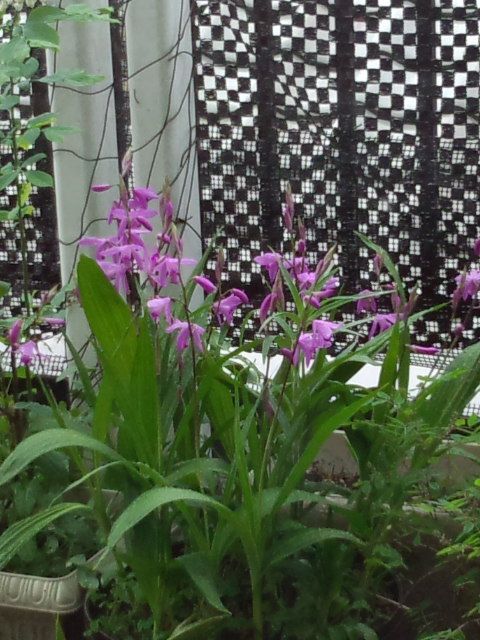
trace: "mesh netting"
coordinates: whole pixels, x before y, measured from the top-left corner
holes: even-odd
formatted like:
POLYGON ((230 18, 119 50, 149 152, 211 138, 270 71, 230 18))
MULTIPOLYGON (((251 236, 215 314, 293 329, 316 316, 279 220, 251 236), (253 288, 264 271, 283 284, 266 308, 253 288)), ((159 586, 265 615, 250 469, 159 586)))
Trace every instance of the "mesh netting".
MULTIPOLYGON (((309 226, 308 255, 313 265, 333 243, 339 243, 340 271, 351 292, 369 286, 373 277, 372 253, 359 240, 354 231, 363 232, 390 252, 409 288, 421 281, 423 307, 441 303, 454 289, 453 277, 471 263, 473 240, 478 236, 479 98, 479 4, 477 0, 419 0, 415 3, 402 0, 271 0, 265 4, 245 0, 196 0, 194 26, 201 195, 205 241, 217 234, 227 249, 229 282, 245 285, 257 302, 263 289, 254 256, 268 246, 281 247, 284 240, 280 202, 288 180, 291 184, 298 212, 309 226)), ((444 345, 450 340, 451 309, 444 309, 417 325, 418 341, 444 345)), ((480 322, 474 313, 466 333, 466 342, 480 336, 480 322)))
MULTIPOLYGON (((33 214, 25 219, 28 261, 30 280, 30 289, 38 296, 60 282, 60 275, 56 226, 56 219, 53 189, 39 189, 34 187, 30 202, 34 209, 33 214)), ((18 316, 26 311, 23 305, 22 295, 21 240, 19 227, 14 221, 0 220, 0 279, 8 282, 11 286, 11 293, 2 300, 2 313, 4 317, 18 316)), ((34 115, 50 111, 48 100, 48 90, 46 86, 36 82, 34 94, 19 91, 20 103, 15 109, 14 117, 21 120, 23 124, 34 115)), ((0 210, 9 211, 17 205, 17 189, 15 182, 0 192, 0 210)), ((39 140, 35 147, 35 153, 40 152, 47 154, 47 158, 34 167, 52 173, 52 162, 51 149, 48 143, 39 140)), ((11 148, 0 140, 0 161, 3 166, 12 161, 11 148)), ((11 126, 9 111, 0 111, 0 131, 4 133, 10 130, 11 126)), ((0 23, 0 42, 5 42, 8 36, 0 23)), ((40 58, 40 73, 43 69, 44 59, 40 58)), ((4 25, 10 17, 7 13, 4 17, 4 25)), ((33 154, 31 152, 23 152, 23 157, 33 154)))

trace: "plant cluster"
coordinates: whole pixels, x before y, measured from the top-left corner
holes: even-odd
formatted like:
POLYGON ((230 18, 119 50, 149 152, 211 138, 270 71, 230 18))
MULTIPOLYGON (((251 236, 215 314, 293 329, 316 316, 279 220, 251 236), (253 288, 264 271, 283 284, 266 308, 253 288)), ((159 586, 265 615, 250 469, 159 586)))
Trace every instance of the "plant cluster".
MULTIPOLYGON (((66 291, 79 299, 89 324, 99 364, 90 370, 67 338, 81 389, 72 407, 58 401, 31 366, 39 361, 38 336, 42 327, 64 327, 65 291, 31 292, 26 245, 26 222, 34 211, 29 199, 35 189, 53 186, 53 178, 39 168, 46 157, 35 148, 39 140, 55 141, 67 131, 49 112, 22 121, 19 110, 20 92, 37 82, 88 85, 99 79, 81 70, 40 73, 38 50, 58 48, 57 21, 111 20, 110 12, 73 4, 65 8, 37 6, 23 18, 23 2, 0 3, 0 15, 10 40, 0 46, 0 110, 9 112, 11 130, 0 133, 2 143, 11 149, 11 161, 0 168, 0 191, 14 185, 18 199, 12 210, 0 212, 0 219, 15 224, 20 236, 23 274, 23 317, 1 319, 9 367, 0 369, 0 569, 60 574, 68 556, 87 592, 88 637, 104 636, 129 640, 177 640, 203 637, 248 640, 369 640, 382 637, 382 625, 393 612, 405 611, 397 588, 412 548, 437 525, 419 514, 439 506, 460 513, 464 530, 441 554, 478 556, 479 538, 474 509, 479 499, 476 485, 465 495, 451 497, 437 482, 432 466, 458 439, 476 440, 475 432, 444 443, 480 384, 480 344, 461 351, 442 374, 434 370, 422 382, 414 397, 410 395, 411 352, 439 355, 436 347, 411 344, 411 326, 431 310, 417 311, 418 290, 407 291, 388 253, 367 238, 359 236, 370 251, 377 279, 369 289, 354 295, 343 290, 334 247, 315 264, 307 250, 305 225, 296 213, 290 188, 283 209, 288 248, 282 252, 271 249, 254 258, 265 280, 265 296, 256 309, 243 289, 228 286, 223 249, 212 244, 198 262, 184 255, 183 228, 176 214, 168 182, 160 193, 150 187, 127 188, 132 162, 131 153, 123 160, 117 195, 107 217, 112 230, 107 237, 84 237, 80 242, 95 258, 80 257, 76 284, 66 291), (320 451, 335 430, 342 430, 358 465, 358 479, 350 484, 338 484, 313 471, 320 451), (371 363, 379 367, 379 380, 368 389, 355 383, 355 375, 371 363), (95 564, 84 559, 101 546, 105 551, 95 564), (206 274, 206 263, 216 251, 215 274, 206 274), (110 509, 107 489, 116 497, 117 509, 110 509), (253 339, 247 329, 252 321, 258 323, 253 339), (260 353, 263 364, 257 366, 252 355, 260 353), (77 500, 77 492, 87 492, 87 500, 77 500), (47 404, 40 405, 37 383, 47 404), (353 321, 343 311, 356 309, 353 321), (99 539, 89 534, 95 525, 99 539)), ((459 273, 452 301, 452 352, 473 312, 480 285, 480 272, 474 268, 459 273)), ((464 623, 436 637, 465 637, 464 623)), ((109 192, 115 185, 94 185, 94 192, 109 192)), ((424 639, 436 629, 420 625, 424 639)), ((467 621, 479 616, 474 606, 467 621)))

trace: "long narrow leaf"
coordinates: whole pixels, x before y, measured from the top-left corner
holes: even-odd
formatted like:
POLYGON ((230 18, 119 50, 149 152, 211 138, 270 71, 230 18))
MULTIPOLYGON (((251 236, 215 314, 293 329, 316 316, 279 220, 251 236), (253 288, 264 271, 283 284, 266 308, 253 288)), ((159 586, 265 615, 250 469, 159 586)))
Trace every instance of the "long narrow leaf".
POLYGON ((23 545, 36 535, 47 526, 62 516, 75 512, 84 511, 84 512, 91 511, 90 507, 83 504, 75 503, 62 503, 27 518, 16 523, 7 529, 0 537, 0 570, 19 552, 23 545))
POLYGON ((35 460, 41 456, 56 450, 73 447, 78 447, 88 449, 97 452, 109 460, 127 462, 117 452, 94 438, 76 431, 63 429, 49 429, 33 435, 21 442, 5 460, 0 467, 0 486, 9 482, 35 460))

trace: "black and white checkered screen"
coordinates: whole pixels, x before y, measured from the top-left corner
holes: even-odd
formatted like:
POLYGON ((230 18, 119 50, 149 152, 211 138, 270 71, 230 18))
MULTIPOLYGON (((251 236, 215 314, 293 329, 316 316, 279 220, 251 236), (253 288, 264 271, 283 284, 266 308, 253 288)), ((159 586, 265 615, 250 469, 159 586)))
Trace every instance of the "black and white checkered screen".
MULTIPOLYGON (((338 242, 341 272, 351 291, 367 287, 373 275, 372 252, 362 245, 354 231, 360 231, 390 251, 409 287, 421 281, 423 306, 441 303, 452 293, 457 272, 474 265, 472 246, 479 233, 479 120, 480 0, 220 0, 195 0, 194 9, 198 142, 204 241, 218 234, 226 249, 229 283, 245 286, 257 301, 263 290, 259 268, 252 259, 269 246, 281 248, 284 238, 281 203, 287 182, 291 182, 296 208, 308 226, 308 252, 314 264, 330 246, 338 242)), ((436 313, 417 326, 418 341, 433 344, 448 344, 451 333, 451 308, 436 313)), ((467 341, 480 337, 480 318, 473 314, 466 335, 467 341)))

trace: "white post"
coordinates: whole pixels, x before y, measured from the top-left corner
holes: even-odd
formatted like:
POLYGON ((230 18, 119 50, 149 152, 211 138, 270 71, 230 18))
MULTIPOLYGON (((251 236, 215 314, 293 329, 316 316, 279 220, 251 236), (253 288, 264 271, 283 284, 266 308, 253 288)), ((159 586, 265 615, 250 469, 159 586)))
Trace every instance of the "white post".
MULTIPOLYGON (((62 143, 53 145, 58 229, 62 283, 69 283, 74 273, 78 239, 82 234, 95 235, 104 235, 107 231, 106 225, 96 220, 107 216, 112 193, 90 194, 90 184, 109 182, 116 179, 118 168, 115 120, 115 107, 112 84, 112 68, 109 24, 102 22, 89 23, 63 22, 59 24, 61 44, 56 59, 50 54, 48 61, 49 71, 56 69, 81 69, 93 74, 103 75, 105 79, 99 84, 76 91, 57 87, 53 90, 52 111, 60 115, 58 124, 75 127, 79 131, 72 135, 67 135, 62 143)), ((69 334, 76 347, 81 347, 89 333, 81 311, 71 309, 68 318, 69 334)), ((108 7, 108 0, 89 0, 92 8, 108 7)))
POLYGON ((132 0, 127 10, 126 19, 130 102, 132 122, 132 144, 134 152, 134 165, 135 181, 137 185, 150 185, 160 191, 166 178, 172 180, 177 177, 171 193, 180 218, 186 218, 195 231, 187 228, 184 235, 185 255, 199 259, 201 255, 200 226, 200 212, 195 141, 195 109, 193 82, 193 66, 189 0, 132 0))

